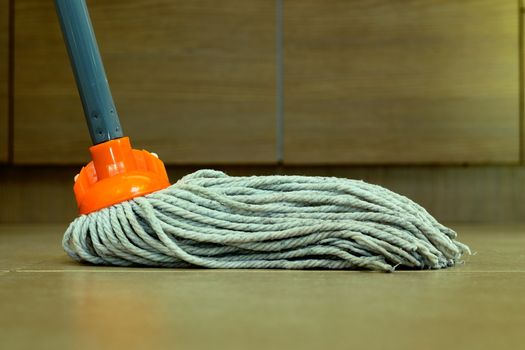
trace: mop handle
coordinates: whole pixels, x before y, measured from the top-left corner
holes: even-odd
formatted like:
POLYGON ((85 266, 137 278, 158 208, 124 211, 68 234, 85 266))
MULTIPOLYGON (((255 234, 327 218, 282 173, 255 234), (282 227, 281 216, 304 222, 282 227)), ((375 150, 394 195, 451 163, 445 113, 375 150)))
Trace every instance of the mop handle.
POLYGON ((73 70, 77 86, 82 102, 85 117, 93 144, 98 144, 122 137, 123 133, 106 76, 89 15, 85 0, 55 0, 56 8, 60 24, 73 70))

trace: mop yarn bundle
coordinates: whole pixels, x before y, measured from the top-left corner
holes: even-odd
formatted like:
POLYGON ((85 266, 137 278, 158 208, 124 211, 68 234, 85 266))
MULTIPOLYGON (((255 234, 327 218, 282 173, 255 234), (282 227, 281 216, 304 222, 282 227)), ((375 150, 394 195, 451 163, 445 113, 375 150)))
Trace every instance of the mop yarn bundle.
POLYGON ((124 136, 111 94, 85 1, 56 0, 57 12, 73 69, 93 145, 90 149, 92 160, 75 178, 74 193, 82 215, 72 222, 64 235, 63 248, 74 260, 102 265, 230 268, 337 269, 364 269, 392 271, 398 266, 423 269, 436 269, 451 266, 461 261, 462 254, 469 253, 468 247, 456 240, 456 233, 440 224, 420 206, 406 198, 381 187, 354 180, 318 177, 294 176, 231 177, 219 171, 202 170, 186 176, 171 187, 162 161, 148 151, 132 149, 129 139, 124 136))
POLYGON ((64 235, 63 248, 75 260, 99 265, 227 268, 338 269, 363 269, 392 271, 398 266, 421 269, 437 269, 452 266, 460 262, 462 254, 470 252, 468 247, 456 240, 456 233, 438 222, 420 206, 407 198, 379 186, 355 180, 327 177, 291 176, 266 176, 234 177, 215 170, 201 170, 184 177, 173 185, 163 190, 114 205, 86 215, 82 215, 72 222, 64 235))

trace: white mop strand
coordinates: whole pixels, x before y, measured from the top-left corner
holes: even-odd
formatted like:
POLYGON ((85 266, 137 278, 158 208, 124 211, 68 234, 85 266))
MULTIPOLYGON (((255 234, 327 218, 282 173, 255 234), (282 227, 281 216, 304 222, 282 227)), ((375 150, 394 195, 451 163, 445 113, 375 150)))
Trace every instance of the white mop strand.
POLYGON ((455 240, 456 233, 438 222, 422 207, 405 197, 378 186, 359 181, 332 177, 274 176, 231 177, 221 172, 212 170, 200 170, 183 178, 169 188, 79 217, 71 223, 63 238, 63 246, 68 255, 78 261, 101 265, 185 267, 197 266, 210 268, 361 269, 392 271, 398 266, 422 269, 437 269, 452 266, 459 262, 463 253, 471 253, 467 246, 455 240))

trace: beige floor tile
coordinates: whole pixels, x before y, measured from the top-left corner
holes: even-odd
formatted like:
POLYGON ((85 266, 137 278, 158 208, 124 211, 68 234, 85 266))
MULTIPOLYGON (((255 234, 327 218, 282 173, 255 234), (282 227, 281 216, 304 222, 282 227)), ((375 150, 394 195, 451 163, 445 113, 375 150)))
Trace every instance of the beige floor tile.
POLYGON ((444 272, 479 272, 483 271, 488 272, 511 271, 525 271, 525 224, 490 225, 484 224, 480 225, 452 224, 451 227, 455 229, 458 233, 459 240, 469 245, 474 255, 465 257, 465 264, 453 269, 442 270, 444 272))
POLYGON ((464 242, 470 244, 477 254, 468 258, 466 264, 450 269, 435 271, 400 271, 393 274, 343 271, 290 271, 116 268, 89 266, 75 263, 66 256, 59 245, 65 225, 0 225, 0 348, 79 349, 114 349, 124 347, 131 349, 176 348, 245 349, 295 348, 308 349, 352 348, 402 349, 413 348, 437 349, 473 348, 477 349, 520 348, 525 342, 525 230, 523 225, 453 225, 464 242))
MULTIPOLYGON (((34 224, 28 225, 12 225, 2 224, 0 227, 0 269, 14 270, 39 264, 50 259, 58 258, 64 255, 61 248, 61 236, 65 229, 65 225, 34 224)), ((66 264, 66 259, 61 261, 66 264)))
POLYGON ((9 276, 0 278, 0 298, 2 305, 0 316, 0 337, 5 348, 144 349, 172 348, 187 349, 320 349, 347 348, 406 349, 410 348, 433 349, 519 349, 525 341, 525 297, 525 273, 468 273, 448 274, 429 272, 416 272, 393 274, 349 272, 293 271, 199 270, 174 271, 167 273, 59 272, 55 273, 11 272, 9 276))

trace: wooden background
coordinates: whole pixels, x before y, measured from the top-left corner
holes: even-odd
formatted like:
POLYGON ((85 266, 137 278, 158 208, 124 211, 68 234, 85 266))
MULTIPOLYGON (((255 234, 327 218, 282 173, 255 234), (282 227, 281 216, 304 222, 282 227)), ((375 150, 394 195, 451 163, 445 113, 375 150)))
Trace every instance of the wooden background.
POLYGON ((8 0, 0 0, 0 163, 7 162, 8 158, 8 93, 9 53, 9 5, 8 0))
POLYGON ((398 163, 516 163, 519 159, 519 126, 518 3, 514 1, 350 1, 345 0, 329 1, 284 1, 285 113, 284 160, 294 164, 317 163, 323 164, 360 163, 373 164, 398 163))
MULTIPOLYGON (((417 200, 443 221, 525 221, 525 189, 523 101, 523 7, 520 1, 472 0, 460 1, 414 0, 399 2, 383 0, 346 1, 342 0, 253 0, 199 1, 89 0, 88 6, 124 130, 136 147, 156 152, 168 165, 173 180, 190 171, 203 167, 221 168, 233 174, 299 174, 347 176, 381 184, 417 200)), ((76 213, 71 189, 73 176, 88 158, 89 137, 52 1, 28 0, 0 0, 0 222, 69 221, 76 213)))
MULTIPOLYGON (((307 166, 284 167, 268 166, 213 166, 232 175, 240 175, 299 174, 323 176, 338 176, 359 179, 378 184, 409 197, 422 205, 439 220, 446 222, 525 222, 525 167, 495 166, 478 166, 472 167, 450 166, 445 167, 423 166, 412 167, 400 166, 349 167, 345 166, 315 167, 307 166)), ((76 205, 72 191, 73 175, 79 170, 78 166, 24 166, 0 168, 0 222, 70 222, 77 214, 76 205)), ((183 176, 200 168, 199 166, 172 166, 167 169, 172 182, 183 176)))
MULTIPOLYGON (((267 163, 275 161, 275 117, 274 113, 275 85, 275 28, 274 3, 266 0, 225 0, 218 5, 215 1, 149 1, 89 1, 92 20, 124 130, 139 148, 154 149, 166 161, 172 163, 267 163)), ((89 142, 78 96, 52 1, 23 0, 15 2, 15 127, 14 163, 19 164, 59 164, 80 163, 88 161, 87 147, 89 142)))

